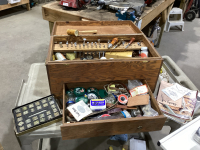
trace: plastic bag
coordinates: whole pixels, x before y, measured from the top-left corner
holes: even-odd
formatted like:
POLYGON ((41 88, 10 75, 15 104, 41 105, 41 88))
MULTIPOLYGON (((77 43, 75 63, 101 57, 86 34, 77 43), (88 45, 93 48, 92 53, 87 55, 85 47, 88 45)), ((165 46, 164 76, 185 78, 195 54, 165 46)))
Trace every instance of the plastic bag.
POLYGON ((128 80, 128 89, 130 90, 136 87, 143 85, 143 83, 139 80, 128 80))
POLYGON ((144 106, 141 106, 142 110, 144 114, 143 116, 151 117, 156 116, 158 116, 158 112, 156 111, 152 108, 151 107, 150 101, 149 100, 149 104, 144 106))
POLYGON ((110 137, 110 140, 121 141, 127 142, 128 140, 128 134, 122 134, 118 135, 114 135, 110 137))

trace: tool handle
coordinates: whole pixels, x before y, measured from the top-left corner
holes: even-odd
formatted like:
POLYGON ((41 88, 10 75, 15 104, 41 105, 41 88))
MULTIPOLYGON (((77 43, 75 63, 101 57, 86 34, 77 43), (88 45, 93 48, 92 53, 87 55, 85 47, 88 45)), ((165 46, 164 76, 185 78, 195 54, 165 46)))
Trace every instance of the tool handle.
POLYGON ((111 42, 112 46, 113 45, 118 42, 118 38, 113 38, 113 40, 111 42))
POLYGON ((135 38, 131 38, 130 43, 129 41, 129 45, 133 43, 135 40, 135 38))
POLYGON ((83 31, 79 31, 79 33, 90 33, 97 34, 97 30, 87 30, 83 31))

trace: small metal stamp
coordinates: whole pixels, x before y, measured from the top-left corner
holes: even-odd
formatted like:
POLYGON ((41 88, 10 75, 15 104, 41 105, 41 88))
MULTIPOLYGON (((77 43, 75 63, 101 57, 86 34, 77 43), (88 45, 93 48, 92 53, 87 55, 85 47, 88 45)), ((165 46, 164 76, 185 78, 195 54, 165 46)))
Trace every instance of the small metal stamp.
POLYGON ((66 43, 66 44, 68 48, 68 40, 66 43))
POLYGON ((23 126, 18 129, 21 131, 25 130, 24 129, 24 126, 23 126))
POLYGON ((20 109, 16 109, 15 112, 16 113, 20 113, 21 112, 20 109))
POLYGON ((79 44, 79 49, 81 49, 81 44, 79 44))
POLYGON ((85 46, 85 44, 86 38, 83 38, 83 46, 85 46))
POLYGON ((40 102, 38 101, 39 102, 35 102, 35 104, 36 106, 40 105, 40 102))
POLYGON ((105 52, 103 50, 103 57, 106 57, 104 56, 105 52))
POLYGON ((46 103, 47 102, 45 98, 44 100, 43 98, 42 103, 46 103))
POLYGON ((33 108, 31 108, 31 112, 34 112, 36 110, 33 108))
POLYGON ((40 118, 40 122, 45 122, 45 118, 40 118))
POLYGON ((99 48, 101 48, 101 44, 99 44, 99 48))
POLYGON ((127 42, 123 41, 122 42, 123 47, 124 45, 124 44, 127 42))
POLYGON ((40 114, 39 117, 41 118, 45 117, 44 113, 42 114, 40 114))
POLYGON ((27 124, 27 128, 31 128, 33 126, 31 124, 27 124))
POLYGON ((73 47, 73 42, 71 42, 71 47, 73 47))
POLYGON ((51 108, 54 108, 57 107, 53 104, 52 106, 51 104, 51 108))
POLYGON ((53 101, 48 102, 52 105, 53 103, 54 105, 54 101, 53 101))
POLYGON ((29 108, 33 108, 34 106, 34 104, 29 104, 29 108))
POLYGON ((87 48, 89 48, 89 42, 87 42, 87 48))
POLYGON ((47 97, 48 101, 52 100, 52 97, 48 97, 48 99, 47 97))
POLYGON ((27 110, 23 112, 23 116, 24 115, 28 114, 28 110, 27 110))
POLYGON ((19 118, 17 118, 18 123, 19 122, 23 120, 23 118, 21 117, 19 118))
POLYGON ((52 115, 48 115, 50 116, 47 116, 48 120, 52 119, 53 118, 52 115))
POLYGON ((62 42, 59 42, 60 48, 63 48, 62 42))
POLYGON ((21 117, 21 115, 23 114, 20 113, 16 114, 16 117, 21 117))
POLYGON ((46 114, 49 115, 52 113, 49 111, 47 111, 46 114))
POLYGON ((34 122, 34 125, 38 125, 39 123, 38 119, 37 121, 34 122))
POLYGON ((37 105, 37 110, 43 109, 42 108, 42 106, 40 104, 38 107, 37 105))
POLYGON ((31 119, 28 119, 25 121, 27 125, 28 124, 31 122, 31 119))
POLYGON ((34 117, 32 117, 32 119, 33 121, 38 120, 38 117, 36 116, 34 117))
POLYGON ((25 105, 23 108, 22 106, 22 110, 25 110, 23 111, 27 110, 27 108, 25 105))
POLYGON ((43 107, 47 107, 48 105, 48 103, 43 104, 43 107))
POLYGON ((59 116, 59 114, 60 113, 56 112, 54 114, 55 117, 59 116))
POLYGON ((22 126, 24 123, 25 122, 20 122, 19 121, 18 126, 22 126))
POLYGON ((98 39, 98 43, 100 46, 100 39, 98 39))
POLYGON ((53 112, 57 112, 57 109, 55 108, 53 108, 53 112))

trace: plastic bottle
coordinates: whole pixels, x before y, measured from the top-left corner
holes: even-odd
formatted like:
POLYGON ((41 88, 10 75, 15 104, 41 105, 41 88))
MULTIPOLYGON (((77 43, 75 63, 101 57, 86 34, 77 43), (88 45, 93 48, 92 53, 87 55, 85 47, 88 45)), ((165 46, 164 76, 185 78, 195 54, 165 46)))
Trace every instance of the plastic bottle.
POLYGON ((141 57, 144 58, 148 57, 148 48, 146 47, 142 47, 141 50, 141 57))
POLYGON ((70 106, 71 105, 75 104, 75 97, 72 91, 67 91, 66 94, 66 107, 70 106))

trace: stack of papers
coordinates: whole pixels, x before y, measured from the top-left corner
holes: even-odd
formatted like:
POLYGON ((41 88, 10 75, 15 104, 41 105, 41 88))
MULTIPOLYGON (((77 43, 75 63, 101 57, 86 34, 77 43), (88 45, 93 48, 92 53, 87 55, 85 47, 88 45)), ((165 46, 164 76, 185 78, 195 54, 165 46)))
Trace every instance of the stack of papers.
POLYGON ((197 91, 193 91, 186 88, 176 83, 175 84, 171 84, 164 81, 161 81, 161 83, 157 99, 159 107, 160 107, 161 111, 168 116, 170 116, 174 118, 177 118, 177 120, 182 120, 181 123, 185 121, 188 121, 192 119, 193 114, 197 99, 197 91))

